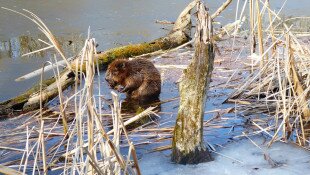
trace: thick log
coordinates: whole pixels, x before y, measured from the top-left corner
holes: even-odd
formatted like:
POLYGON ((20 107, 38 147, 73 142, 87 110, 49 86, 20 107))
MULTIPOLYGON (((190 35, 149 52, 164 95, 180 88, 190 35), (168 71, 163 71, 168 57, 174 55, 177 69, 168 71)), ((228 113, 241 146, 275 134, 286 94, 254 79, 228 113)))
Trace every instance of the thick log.
MULTIPOLYGON (((22 112, 26 112, 37 109, 40 107, 40 92, 39 94, 40 87, 40 83, 39 83, 22 94, 21 95, 1 103, 0 104, 0 118, 3 117, 7 117, 17 111, 18 113, 22 112)), ((51 79, 44 80, 42 83, 42 90, 43 88, 42 95, 42 100, 43 104, 46 103, 53 98, 58 95, 58 91, 57 87, 56 80, 55 78, 49 78, 51 79)), ((62 72, 60 76, 60 82, 63 89, 67 89, 66 88, 74 83, 74 75, 75 74, 70 71, 66 70, 67 71, 62 72)))
POLYGON ((177 46, 181 45, 186 42, 189 41, 189 36, 185 33, 182 31, 176 31, 164 37, 155 40, 148 43, 134 44, 116 48, 108 50, 108 51, 98 54, 97 57, 99 61, 99 65, 106 65, 111 62, 115 59, 120 58, 127 58, 136 56, 148 53, 151 53, 160 50, 166 50, 177 47, 177 46))
MULTIPOLYGON (((31 95, 38 92, 40 88, 40 84, 37 84, 22 94, 18 96, 8 100, 0 103, 0 116, 7 116, 11 114, 13 114, 14 111, 22 109, 24 104, 26 103, 31 95)), ((42 83, 42 87, 45 88, 49 86, 51 84, 55 82, 55 79, 53 78, 49 78, 51 79, 48 79, 43 82, 42 83)))
POLYGON ((212 22, 211 18, 207 12, 205 6, 201 3, 199 3, 197 25, 195 37, 195 54, 191 63, 185 71, 184 69, 184 74, 179 85, 180 95, 180 104, 175 128, 174 130, 172 146, 172 161, 182 164, 195 164, 212 160, 210 153, 203 143, 203 120, 206 97, 206 93, 208 89, 213 68, 215 53, 212 39, 212 22))
MULTIPOLYGON (((46 103, 59 94, 56 81, 54 81, 54 82, 42 90, 42 103, 44 104, 46 103)), ((66 69, 60 76, 58 81, 59 81, 61 88, 64 89, 68 88, 71 85, 73 85, 75 78, 74 73, 66 69)), ((38 109, 40 106, 40 92, 33 94, 29 97, 27 101, 23 106, 23 110, 26 111, 30 111, 36 109, 38 109)))

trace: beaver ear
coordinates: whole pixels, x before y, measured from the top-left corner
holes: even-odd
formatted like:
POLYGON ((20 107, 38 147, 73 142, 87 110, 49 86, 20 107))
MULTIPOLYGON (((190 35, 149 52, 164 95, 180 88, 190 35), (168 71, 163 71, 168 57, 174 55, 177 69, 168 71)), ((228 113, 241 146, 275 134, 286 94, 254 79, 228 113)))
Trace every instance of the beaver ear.
POLYGON ((118 66, 118 69, 124 69, 126 65, 124 61, 123 63, 118 64, 117 68, 118 66))

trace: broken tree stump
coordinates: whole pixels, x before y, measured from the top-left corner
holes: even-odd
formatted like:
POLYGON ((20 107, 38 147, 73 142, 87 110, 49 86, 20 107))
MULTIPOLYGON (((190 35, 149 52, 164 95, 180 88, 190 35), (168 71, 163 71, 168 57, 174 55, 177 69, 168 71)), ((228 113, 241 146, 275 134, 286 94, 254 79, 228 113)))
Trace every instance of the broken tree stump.
POLYGON ((184 74, 179 85, 180 95, 180 104, 176 124, 174 131, 172 145, 172 161, 181 164, 195 164, 212 160, 210 153, 203 143, 203 121, 206 98, 206 93, 208 89, 213 68, 215 53, 212 38, 212 21, 203 3, 200 2, 197 6, 198 10, 197 27, 195 37, 195 54, 191 63, 185 71, 184 69, 184 74))

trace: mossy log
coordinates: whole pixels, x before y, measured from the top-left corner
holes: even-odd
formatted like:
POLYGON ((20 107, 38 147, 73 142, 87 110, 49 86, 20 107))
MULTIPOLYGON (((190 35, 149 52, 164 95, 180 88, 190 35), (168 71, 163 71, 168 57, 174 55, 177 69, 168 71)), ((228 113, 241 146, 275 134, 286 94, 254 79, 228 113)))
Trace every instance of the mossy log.
MULTIPOLYGON (((16 97, 1 103, 0 104, 0 118, 13 116, 14 112, 17 113, 26 112, 34 110, 39 108, 40 106, 40 92, 39 94, 40 87, 40 83, 39 83, 22 94, 16 97)), ((55 78, 49 78, 51 79, 44 80, 42 83, 42 101, 44 105, 46 103, 53 98, 58 95, 57 83, 55 78)), ((74 83, 74 75, 71 71, 65 70, 60 75, 59 81, 61 85, 62 89, 65 89, 74 83)))
MULTIPOLYGON (((99 53, 96 57, 98 60, 99 66, 101 67, 110 63, 115 59, 120 58, 127 58, 153 52, 160 50, 167 50, 182 45, 190 40, 191 18, 190 10, 196 5, 197 1, 193 1, 185 8, 179 16, 171 32, 167 34, 167 36, 163 37, 147 43, 135 44, 120 47, 111 49, 104 52, 99 53)), ((2 118, 10 116, 14 116, 13 113, 18 111, 21 112, 27 112, 33 110, 38 109, 40 105, 39 94, 40 85, 38 84, 28 90, 21 95, 16 97, 0 103, 0 118, 2 118)), ((58 95, 57 90, 57 86, 55 86, 55 78, 51 78, 42 82, 43 90, 44 104, 58 95)), ((62 77, 61 79, 62 83, 62 88, 65 89, 73 83, 72 74, 67 68, 61 73, 62 77), (65 78, 65 75, 70 75, 69 77, 65 78)), ((74 71, 76 61, 72 61, 71 65, 74 71)))
POLYGON ((205 6, 201 2, 198 7, 198 15, 195 39, 195 54, 191 63, 185 71, 179 85, 180 95, 180 104, 176 123, 173 136, 172 147, 172 161, 181 164, 195 164, 212 160, 210 153, 203 143, 203 120, 206 97, 206 93, 208 89, 213 68, 215 53, 212 39, 212 21, 206 10, 205 6))
MULTIPOLYGON (((38 92, 33 94, 29 97, 27 101, 23 106, 23 110, 28 111, 35 110, 33 109, 38 109, 40 106, 40 98, 42 98, 42 102, 44 104, 46 103, 59 94, 57 84, 57 82, 55 81, 42 90, 42 97, 40 95, 39 90, 38 92)), ((75 78, 75 74, 72 72, 68 70, 65 70, 60 76, 58 80, 58 83, 60 83, 61 88, 64 89, 68 88, 71 85, 73 85, 75 78)))
MULTIPOLYGON (((14 111, 22 109, 24 104, 26 103, 31 95, 38 92, 40 88, 40 84, 37 84, 22 94, 18 96, 8 100, 0 103, 0 116, 6 116, 12 114, 13 114, 14 111)), ((51 84, 55 82, 55 79, 53 78, 49 78, 51 79, 48 79, 43 82, 42 83, 42 87, 45 88, 49 86, 51 84)))
POLYGON ((190 40, 189 35, 182 31, 174 31, 166 36, 155 40, 148 43, 134 44, 121 47, 117 48, 111 49, 102 53, 98 54, 97 57, 99 61, 99 65, 106 65, 111 62, 115 59, 120 58, 127 58, 137 56, 148 53, 151 53, 160 50, 167 50, 181 45, 190 40))

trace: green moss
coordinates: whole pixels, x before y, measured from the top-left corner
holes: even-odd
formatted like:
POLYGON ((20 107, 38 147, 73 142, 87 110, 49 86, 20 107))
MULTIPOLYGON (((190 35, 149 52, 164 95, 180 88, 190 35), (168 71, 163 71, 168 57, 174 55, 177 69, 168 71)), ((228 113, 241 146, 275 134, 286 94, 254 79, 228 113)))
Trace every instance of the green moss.
MULTIPOLYGON (((6 101, 0 103, 0 114, 3 115, 7 115, 15 110, 19 110, 28 111, 30 110, 25 110, 23 109, 24 105, 28 100, 31 95, 37 93, 40 89, 40 82, 33 87, 27 90, 27 91, 20 95, 16 97, 6 101)), ((43 85, 41 86, 46 87, 55 82, 55 80, 53 77, 42 82, 43 85)), ((31 110, 33 110, 32 108, 31 110)))
MULTIPOLYGON (((14 98, 0 103, 0 105, 6 105, 10 104, 12 105, 20 103, 26 102, 30 96, 31 95, 39 91, 40 89, 40 83, 37 84, 31 88, 27 90, 22 94, 14 98)), ((49 78, 51 79, 44 80, 42 83, 43 88, 46 87, 55 82, 55 79, 53 78, 49 78)))
POLYGON ((136 115, 140 114, 141 113, 145 110, 143 107, 139 106, 136 110, 136 115))
MULTIPOLYGON (((127 58, 137 56, 148 53, 154 52, 163 49, 161 50, 166 50, 177 46, 180 45, 179 43, 175 43, 166 38, 160 38, 149 43, 133 44, 117 48, 111 49, 98 55, 99 62, 100 66, 102 66, 108 64, 114 60, 114 59, 121 58, 127 58)), ((188 41, 188 39, 185 39, 181 44, 182 44, 188 41)))

